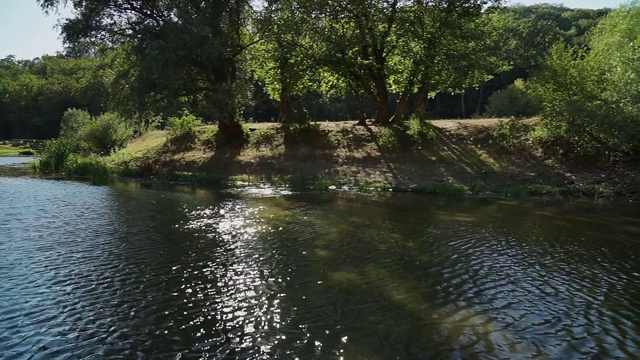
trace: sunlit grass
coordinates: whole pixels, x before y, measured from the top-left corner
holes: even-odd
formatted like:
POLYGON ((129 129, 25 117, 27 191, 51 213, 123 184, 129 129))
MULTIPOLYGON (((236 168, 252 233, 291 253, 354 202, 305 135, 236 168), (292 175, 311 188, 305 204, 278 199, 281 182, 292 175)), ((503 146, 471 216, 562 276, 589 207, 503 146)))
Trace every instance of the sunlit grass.
POLYGON ((30 149, 23 147, 13 147, 10 145, 0 145, 0 155, 18 155, 21 151, 30 150, 30 149))

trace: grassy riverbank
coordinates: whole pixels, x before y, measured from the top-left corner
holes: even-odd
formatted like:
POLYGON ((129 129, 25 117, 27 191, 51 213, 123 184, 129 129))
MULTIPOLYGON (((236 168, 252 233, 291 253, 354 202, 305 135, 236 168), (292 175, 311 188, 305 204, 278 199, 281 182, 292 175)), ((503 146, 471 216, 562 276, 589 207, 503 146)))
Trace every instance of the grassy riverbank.
MULTIPOLYGON (((455 195, 542 196, 574 196, 590 198, 633 196, 639 192, 638 166, 624 165, 612 166, 608 163, 592 161, 571 161, 550 158, 526 143, 514 146, 499 131, 505 125, 494 119, 459 121, 437 121, 405 127, 389 128, 357 125, 353 122, 317 123, 306 126, 283 127, 278 124, 251 124, 246 127, 247 139, 243 144, 230 145, 215 142, 215 126, 199 127, 197 139, 184 142, 167 141, 167 131, 148 132, 107 158, 75 158, 68 167, 69 173, 102 177, 112 173, 128 177, 204 185, 229 186, 265 183, 287 186, 297 189, 372 191, 386 190, 455 195)), ((523 127, 532 126, 537 120, 531 119, 517 123, 523 127)))
POLYGON ((10 145, 8 145, 0 144, 0 156, 21 155, 19 154, 29 155, 33 155, 36 153, 35 152, 28 148, 24 147, 14 147, 10 145), (24 152, 28 152, 28 154, 26 153, 24 152))

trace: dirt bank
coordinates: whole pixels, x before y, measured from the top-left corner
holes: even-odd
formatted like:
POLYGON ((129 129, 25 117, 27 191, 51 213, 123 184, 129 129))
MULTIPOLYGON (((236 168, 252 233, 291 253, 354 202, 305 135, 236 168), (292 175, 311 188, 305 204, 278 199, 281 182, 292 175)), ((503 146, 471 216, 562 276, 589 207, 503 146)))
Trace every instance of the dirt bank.
MULTIPOLYGON (((254 180, 297 179, 342 185, 370 183, 405 189, 441 184, 459 185, 474 193, 493 192, 526 187, 542 193, 556 193, 553 189, 565 188, 592 193, 633 193, 635 188, 624 181, 637 180, 636 168, 613 169, 607 164, 578 164, 550 159, 527 147, 509 148, 487 135, 500 119, 482 119, 478 120, 433 120, 429 128, 430 134, 424 139, 408 136, 405 129, 398 128, 390 129, 372 126, 360 126, 353 122, 316 123, 312 127, 288 129, 278 124, 248 124, 249 140, 242 146, 213 146, 202 140, 191 144, 169 144, 164 131, 155 131, 145 134, 111 157, 111 161, 119 166, 139 169, 144 172, 157 174, 183 172, 206 174, 231 178, 246 176, 254 180)), ((210 127, 200 127, 200 139, 205 137, 210 127)), ((526 125, 536 123, 536 118, 523 121, 526 125)))

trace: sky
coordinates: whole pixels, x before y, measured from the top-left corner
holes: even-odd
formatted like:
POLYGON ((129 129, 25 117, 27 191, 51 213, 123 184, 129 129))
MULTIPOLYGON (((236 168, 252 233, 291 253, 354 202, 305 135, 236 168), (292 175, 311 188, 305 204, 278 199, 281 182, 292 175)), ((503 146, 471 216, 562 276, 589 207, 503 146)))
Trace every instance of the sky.
POLYGON ((31 59, 47 54, 54 54, 62 49, 62 42, 59 36, 59 31, 54 28, 60 17, 71 17, 71 9, 61 9, 60 14, 45 15, 39 6, 36 0, 0 0, 0 59, 13 54, 19 59, 31 59))
MULTIPOLYGON (((59 30, 54 27, 60 18, 69 18, 72 13, 70 9, 61 9, 58 14, 45 15, 35 0, 0 0, 0 59, 13 54, 19 59, 31 59, 47 54, 54 54, 62 49, 62 42, 59 35, 59 30)), ((601 8, 605 7, 616 8, 624 1, 621 0, 547 0, 551 3, 560 3, 572 8, 601 8)), ((511 0, 510 3, 518 3, 527 5, 544 2, 537 0, 511 0)))

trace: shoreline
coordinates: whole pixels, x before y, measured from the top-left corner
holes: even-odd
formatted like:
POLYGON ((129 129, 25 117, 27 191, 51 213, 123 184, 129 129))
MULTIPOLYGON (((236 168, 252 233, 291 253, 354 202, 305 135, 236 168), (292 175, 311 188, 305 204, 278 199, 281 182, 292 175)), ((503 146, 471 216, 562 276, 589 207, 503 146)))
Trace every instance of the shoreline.
MULTIPOLYGON (((613 166, 603 162, 574 162, 540 153, 526 142, 500 138, 495 131, 504 119, 480 119, 476 120, 437 120, 423 123, 417 132, 411 133, 407 127, 358 126, 353 122, 322 122, 286 127, 280 124, 262 123, 245 125, 246 141, 238 146, 214 142, 210 135, 216 126, 198 127, 196 139, 181 143, 170 139, 166 131, 150 131, 133 140, 124 148, 107 157, 74 157, 66 171, 67 175, 80 175, 86 179, 114 177, 127 180, 222 188, 267 185, 304 191, 405 192, 413 193, 506 198, 540 197, 544 198, 615 199, 640 200, 640 166, 613 166)), ((524 126, 533 126, 538 120, 534 118, 517 121, 524 126)))

